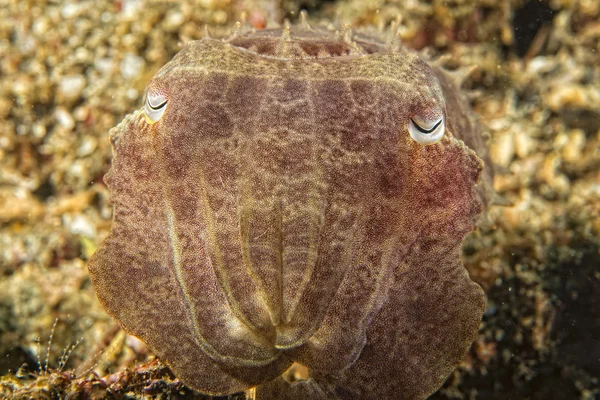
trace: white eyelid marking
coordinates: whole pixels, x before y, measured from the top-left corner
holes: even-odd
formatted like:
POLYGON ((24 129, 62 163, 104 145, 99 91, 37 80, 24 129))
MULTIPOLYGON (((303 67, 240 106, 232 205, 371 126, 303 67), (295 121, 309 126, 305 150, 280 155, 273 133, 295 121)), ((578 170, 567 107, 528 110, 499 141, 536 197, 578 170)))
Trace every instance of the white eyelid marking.
POLYGON ((148 92, 146 96, 146 100, 144 104, 144 108, 147 122, 150 124, 157 122, 163 115, 168 102, 167 97, 160 93, 156 93, 148 92))
POLYGON ((426 120, 416 117, 409 118, 408 129, 409 133, 414 140, 419 143, 425 145, 436 143, 443 137, 445 130, 445 118, 443 116, 435 120, 426 120))

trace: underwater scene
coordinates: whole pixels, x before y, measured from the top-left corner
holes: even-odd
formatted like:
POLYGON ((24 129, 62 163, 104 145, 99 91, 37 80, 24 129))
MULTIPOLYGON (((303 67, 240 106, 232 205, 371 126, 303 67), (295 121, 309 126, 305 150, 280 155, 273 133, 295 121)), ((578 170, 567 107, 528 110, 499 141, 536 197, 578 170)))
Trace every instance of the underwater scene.
POLYGON ((346 1, 292 0, 0 0, 0 399, 339 399, 591 400, 600 398, 600 3, 596 0, 350 0, 346 1))

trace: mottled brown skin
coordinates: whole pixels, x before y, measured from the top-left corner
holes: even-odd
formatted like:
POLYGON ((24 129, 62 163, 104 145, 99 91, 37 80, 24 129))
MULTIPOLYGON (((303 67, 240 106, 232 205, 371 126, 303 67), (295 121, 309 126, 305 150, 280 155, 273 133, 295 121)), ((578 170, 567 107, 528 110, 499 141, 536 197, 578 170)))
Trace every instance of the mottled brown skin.
MULTIPOLYGON (((449 108, 443 93, 456 85, 412 52, 361 37, 349 42, 326 31, 292 29, 233 36, 226 41, 211 39, 191 42, 149 82, 148 91, 164 93, 169 102, 161 119, 150 125, 143 111, 136 111, 110 132, 115 159, 106 179, 115 208, 112 231, 90 261, 89 271, 100 301, 128 332, 141 338, 188 385, 206 394, 223 395, 258 386, 259 398, 419 399, 434 393, 464 356, 475 337, 485 305, 484 293, 469 277, 460 260, 460 245, 482 209, 475 187, 484 164, 453 130, 467 125, 463 111, 449 108), (427 146, 414 141, 406 130, 410 117, 427 117, 444 114, 447 130, 439 142, 427 146), (295 361, 308 367, 312 378, 291 385, 279 376, 295 361)), ((460 132, 462 139, 478 132, 460 132)))

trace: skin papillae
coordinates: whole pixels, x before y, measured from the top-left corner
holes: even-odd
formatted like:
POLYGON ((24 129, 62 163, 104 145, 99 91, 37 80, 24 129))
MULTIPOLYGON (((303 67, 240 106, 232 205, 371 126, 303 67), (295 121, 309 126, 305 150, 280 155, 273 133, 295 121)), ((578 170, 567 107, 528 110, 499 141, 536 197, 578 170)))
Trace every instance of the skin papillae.
POLYGON ((463 358, 476 335, 486 301, 481 288, 470 279, 459 257, 464 236, 472 230, 487 193, 477 186, 483 163, 476 153, 486 154, 457 85, 439 68, 433 67, 410 50, 370 38, 307 28, 286 28, 190 42, 152 78, 146 90, 165 100, 164 114, 153 124, 141 110, 129 115, 109 133, 115 158, 105 180, 112 193, 114 220, 110 233, 89 262, 89 271, 100 302, 126 331, 142 339, 189 386, 205 394, 224 395, 256 387, 259 399, 420 399, 435 391, 463 358), (439 142, 423 145, 411 137, 408 128, 411 119, 431 120, 436 116, 444 117, 445 133, 439 142), (295 362, 308 367, 311 378, 291 383, 279 376, 295 362))

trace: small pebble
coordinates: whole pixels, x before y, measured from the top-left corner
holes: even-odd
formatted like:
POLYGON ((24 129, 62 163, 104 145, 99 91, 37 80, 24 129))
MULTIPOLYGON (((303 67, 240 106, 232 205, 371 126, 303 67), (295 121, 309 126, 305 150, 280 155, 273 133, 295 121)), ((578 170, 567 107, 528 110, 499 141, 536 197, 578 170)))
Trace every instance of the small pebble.
POLYGON ((97 143, 95 138, 91 137, 86 137, 88 138, 84 138, 83 143, 81 144, 77 150, 77 155, 80 157, 84 157, 89 155, 94 152, 97 146, 97 143))
POLYGON ((72 130, 75 126, 75 122, 73 118, 69 112, 64 108, 62 107, 57 107, 55 111, 55 117, 57 121, 60 125, 68 130, 72 130))
POLYGON ((82 215, 76 215, 70 223, 70 232, 74 234, 78 234, 90 238, 96 238, 96 229, 94 225, 86 216, 82 215))
POLYGON ((77 75, 68 75, 63 77, 59 83, 58 89, 58 93, 63 96, 67 100, 74 100, 80 97, 84 88, 86 84, 86 80, 84 76, 79 74, 77 75))
POLYGON ((140 77, 145 66, 145 62, 144 59, 132 53, 126 53, 120 65, 120 70, 122 77, 128 80, 136 79, 140 77))
POLYGON ((505 167, 509 165, 513 158, 515 153, 515 149, 513 137, 512 133, 507 131, 499 132, 494 135, 492 143, 490 143, 490 154, 495 164, 505 167))

